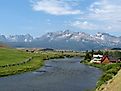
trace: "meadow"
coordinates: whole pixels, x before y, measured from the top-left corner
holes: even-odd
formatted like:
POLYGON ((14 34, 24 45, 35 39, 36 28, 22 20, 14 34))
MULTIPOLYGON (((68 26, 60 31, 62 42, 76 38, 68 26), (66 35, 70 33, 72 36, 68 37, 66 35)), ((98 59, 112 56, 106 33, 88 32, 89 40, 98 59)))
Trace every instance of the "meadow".
POLYGON ((11 75, 17 74, 29 71, 32 71, 37 69, 44 65, 44 62, 45 60, 54 59, 68 57, 73 57, 77 56, 79 57, 84 56, 84 54, 79 52, 65 52, 49 51, 39 51, 36 53, 27 52, 24 50, 19 50, 11 48, 0 48, 0 77, 11 75))

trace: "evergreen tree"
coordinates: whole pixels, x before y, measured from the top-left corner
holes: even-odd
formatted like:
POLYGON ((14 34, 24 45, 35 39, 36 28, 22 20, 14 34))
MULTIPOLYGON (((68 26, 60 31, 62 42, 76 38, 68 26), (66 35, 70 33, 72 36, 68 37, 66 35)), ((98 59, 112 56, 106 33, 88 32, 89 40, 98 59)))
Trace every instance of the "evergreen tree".
POLYGON ((91 57, 93 57, 94 52, 93 48, 91 52, 91 57))
POLYGON ((84 60, 91 60, 91 57, 87 49, 86 54, 84 60))
POLYGON ((107 56, 110 54, 108 53, 110 52, 106 51, 105 50, 104 55, 108 55, 107 56))
POLYGON ((103 55, 103 52, 99 50, 98 49, 98 54, 103 55))

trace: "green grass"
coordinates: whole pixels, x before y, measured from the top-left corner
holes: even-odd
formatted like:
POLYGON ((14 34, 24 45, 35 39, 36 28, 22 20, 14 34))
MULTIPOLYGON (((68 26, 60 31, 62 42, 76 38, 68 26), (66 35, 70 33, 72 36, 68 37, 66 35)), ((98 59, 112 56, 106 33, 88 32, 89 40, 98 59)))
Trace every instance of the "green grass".
POLYGON ((25 72, 30 71, 37 69, 42 66, 43 66, 44 62, 44 60, 46 60, 58 58, 64 58, 65 56, 67 57, 82 56, 83 56, 83 53, 71 52, 63 52, 65 53, 59 52, 48 52, 50 51, 46 52, 41 51, 38 53, 28 53, 22 50, 18 50, 10 48, 0 48, 0 77, 11 75, 17 74, 25 72), (26 62, 24 61, 29 58, 30 58, 31 58, 31 60, 26 62))
POLYGON ((43 60, 39 57, 38 56, 34 56, 36 57, 32 57, 34 58, 29 62, 22 65, 11 66, 11 67, 0 68, 0 77, 11 75, 12 75, 25 72, 34 70, 38 68, 44 64, 43 60))
POLYGON ((25 51, 15 50, 17 49, 4 48, 0 48, 0 67, 2 65, 11 64, 22 61, 30 57, 32 56, 28 53, 23 52, 25 51))
POLYGON ((111 64, 104 64, 106 65, 102 64, 98 65, 97 67, 102 69, 103 70, 103 74, 97 83, 97 88, 99 88, 102 84, 106 84, 107 82, 108 81, 114 77, 120 69, 121 67, 121 63, 115 63, 111 64))
POLYGON ((87 64, 94 67, 100 68, 103 72, 103 73, 99 80, 98 80, 96 88, 99 89, 102 84, 106 84, 109 80, 113 78, 121 68, 121 63, 105 64, 91 64, 86 62, 83 64, 87 64))

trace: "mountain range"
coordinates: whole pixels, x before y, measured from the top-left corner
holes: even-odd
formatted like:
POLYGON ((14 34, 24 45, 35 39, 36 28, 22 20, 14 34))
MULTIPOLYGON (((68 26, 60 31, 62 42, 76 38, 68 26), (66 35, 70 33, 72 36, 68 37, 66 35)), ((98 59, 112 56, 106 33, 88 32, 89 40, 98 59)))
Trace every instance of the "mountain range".
POLYGON ((50 32, 47 33, 39 37, 34 37, 29 34, 23 35, 13 35, 7 36, 0 34, 0 41, 4 43, 8 44, 13 47, 36 48, 47 48, 62 49, 71 50, 69 49, 74 50, 84 50, 97 49, 101 49, 117 47, 121 47, 121 37, 114 36, 107 33, 101 33, 99 32, 94 35, 92 35, 82 32, 74 32, 67 30, 66 31, 50 32))

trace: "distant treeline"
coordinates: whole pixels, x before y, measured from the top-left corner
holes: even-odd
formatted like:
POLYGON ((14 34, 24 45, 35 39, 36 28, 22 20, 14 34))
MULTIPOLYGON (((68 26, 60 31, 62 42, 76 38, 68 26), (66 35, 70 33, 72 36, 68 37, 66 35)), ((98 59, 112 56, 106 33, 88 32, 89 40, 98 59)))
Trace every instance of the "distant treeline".
POLYGON ((110 50, 121 50, 121 48, 113 48, 110 50))

